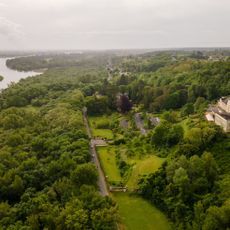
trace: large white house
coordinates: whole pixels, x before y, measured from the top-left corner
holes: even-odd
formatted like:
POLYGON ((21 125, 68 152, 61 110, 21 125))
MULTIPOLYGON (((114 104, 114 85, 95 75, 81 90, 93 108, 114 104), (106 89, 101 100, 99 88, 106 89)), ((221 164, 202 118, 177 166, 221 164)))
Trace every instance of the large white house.
POLYGON ((209 121, 213 121, 218 125, 222 127, 225 132, 230 132, 230 97, 223 97, 221 98, 220 98, 216 106, 211 106, 206 114, 206 119, 209 121))
POLYGON ((224 111, 230 115, 230 97, 222 97, 218 102, 218 106, 224 111))

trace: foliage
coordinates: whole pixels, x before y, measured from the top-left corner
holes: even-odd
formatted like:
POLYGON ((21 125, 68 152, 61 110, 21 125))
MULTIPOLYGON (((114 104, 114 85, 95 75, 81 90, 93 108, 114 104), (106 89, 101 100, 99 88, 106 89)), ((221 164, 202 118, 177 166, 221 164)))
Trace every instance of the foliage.
MULTIPOLYGON (((2 91, 0 98, 0 212, 0 229, 101 229, 112 229, 116 226, 117 214, 116 204, 109 198, 102 198, 97 189, 97 172, 94 165, 90 164, 89 144, 82 118, 82 108, 84 104, 84 95, 80 89, 95 81, 95 75, 88 69, 68 69, 50 70, 43 75, 22 80, 18 83, 2 91), (83 85, 81 77, 86 76, 83 85)), ((101 78, 99 73, 96 78, 101 78)))
POLYGON ((105 96, 100 96, 92 95, 94 96, 90 96, 86 97, 85 101, 87 109, 89 115, 100 115, 104 114, 108 112, 108 98, 105 96))
POLYGON ((194 107, 192 103, 188 103, 183 107, 181 112, 182 116, 189 116, 189 115, 194 113, 194 107))
MULTIPOLYGON (((208 104, 222 96, 230 94, 230 59, 223 55, 229 55, 229 51, 221 50, 181 51, 166 51, 126 56, 116 55, 112 52, 85 52, 81 54, 59 54, 49 53, 37 56, 12 59, 7 62, 8 67, 21 70, 48 68, 42 75, 21 80, 18 84, 14 84, 0 93, 0 229, 115 229, 117 217, 117 207, 110 198, 101 198, 96 189, 97 174, 94 166, 90 163, 89 145, 82 119, 82 108, 86 106, 90 115, 90 124, 93 135, 114 140, 115 145, 99 149, 99 156, 104 170, 108 176, 109 183, 121 184, 125 182, 132 188, 136 189, 138 175, 142 175, 138 192, 164 212, 174 224, 174 229, 201 230, 227 229, 229 225, 229 168, 230 156, 228 135, 224 135, 219 127, 205 122, 203 114, 208 104), (135 130, 131 110, 133 104, 136 112, 157 112, 161 120, 160 124, 148 131, 146 136, 135 130), (119 127, 119 119, 112 114, 118 108, 129 122, 129 126, 126 130, 119 127), (160 169, 156 170, 163 160, 148 154, 167 155, 167 161, 160 169), (210 54, 221 58, 215 62, 208 60, 210 54), (109 59, 111 68, 104 68, 109 59)), ((126 218, 124 222, 133 229, 138 228, 152 229, 159 221, 158 217, 150 227, 151 220, 155 218, 153 208, 146 202, 125 195, 117 198, 121 213, 126 218)), ((157 228, 169 229, 164 220, 157 228)))
POLYGON ((165 122, 163 122, 155 128, 152 135, 152 144, 153 144, 158 147, 170 147, 177 144, 182 140, 183 136, 183 128, 179 125, 172 125, 171 123, 165 122))
POLYGON ((132 106, 132 104, 127 95, 123 94, 122 94, 118 96, 117 103, 118 110, 122 113, 125 113, 131 110, 132 106))
MULTIPOLYGON (((209 219, 212 212, 216 205, 220 206, 222 202, 218 200, 217 191, 214 183, 217 181, 218 177, 217 165, 213 157, 210 153, 205 152, 201 157, 194 155, 188 159, 183 155, 163 165, 161 169, 155 173, 145 177, 140 180, 140 189, 143 196, 148 199, 160 208, 165 211, 170 218, 175 223, 177 227, 181 227, 184 229, 191 229, 188 227, 192 225, 198 227, 198 229, 222 229, 222 222, 214 228, 206 227, 206 222, 210 223, 209 219), (202 213, 206 213, 204 216, 201 220, 202 213)), ((225 203, 221 208, 225 209, 225 203)))

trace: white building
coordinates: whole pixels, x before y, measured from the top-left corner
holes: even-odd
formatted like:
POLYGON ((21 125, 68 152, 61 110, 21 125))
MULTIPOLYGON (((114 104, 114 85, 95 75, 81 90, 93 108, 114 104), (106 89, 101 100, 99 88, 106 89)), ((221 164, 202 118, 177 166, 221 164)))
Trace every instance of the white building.
POLYGON ((225 132, 230 132, 230 98, 228 97, 221 97, 216 106, 210 108, 208 112, 206 114, 206 119, 209 121, 213 121, 218 125, 222 127, 225 132))
POLYGON ((222 97, 218 102, 218 107, 227 113, 229 113, 229 117, 230 115, 230 98, 226 97, 222 97))

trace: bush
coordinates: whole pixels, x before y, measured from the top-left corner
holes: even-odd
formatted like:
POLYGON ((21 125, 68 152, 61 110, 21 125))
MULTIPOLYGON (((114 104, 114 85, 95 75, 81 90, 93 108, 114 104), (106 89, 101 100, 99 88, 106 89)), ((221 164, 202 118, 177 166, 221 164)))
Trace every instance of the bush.
POLYGON ((97 122, 96 127, 98 129, 110 129, 112 125, 111 124, 109 121, 105 120, 97 122))
POLYGON ((177 144, 178 143, 182 140, 183 136, 183 128, 179 125, 173 125, 167 122, 163 122, 155 128, 152 137, 152 144, 159 147, 170 147, 177 144))
POLYGON ((125 144, 126 142, 124 138, 120 138, 114 141, 115 146, 116 145, 125 144))

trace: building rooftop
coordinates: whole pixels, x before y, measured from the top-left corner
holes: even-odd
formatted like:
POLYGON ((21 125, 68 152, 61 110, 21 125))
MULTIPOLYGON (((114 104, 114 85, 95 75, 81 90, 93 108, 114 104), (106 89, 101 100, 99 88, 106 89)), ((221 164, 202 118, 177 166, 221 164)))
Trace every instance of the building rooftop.
POLYGON ((218 115, 222 117, 226 120, 230 120, 230 113, 228 116, 227 114, 217 113, 218 115))
POLYGON ((219 107, 210 105, 208 109, 207 108, 207 112, 212 112, 217 114, 224 118, 226 120, 230 120, 230 113, 228 113, 219 107))
POLYGON ((228 97, 221 97, 222 102, 224 102, 227 106, 228 101, 230 101, 230 98, 228 97))
POLYGON ((212 113, 206 113, 205 115, 207 120, 210 121, 214 121, 214 117, 212 113))

